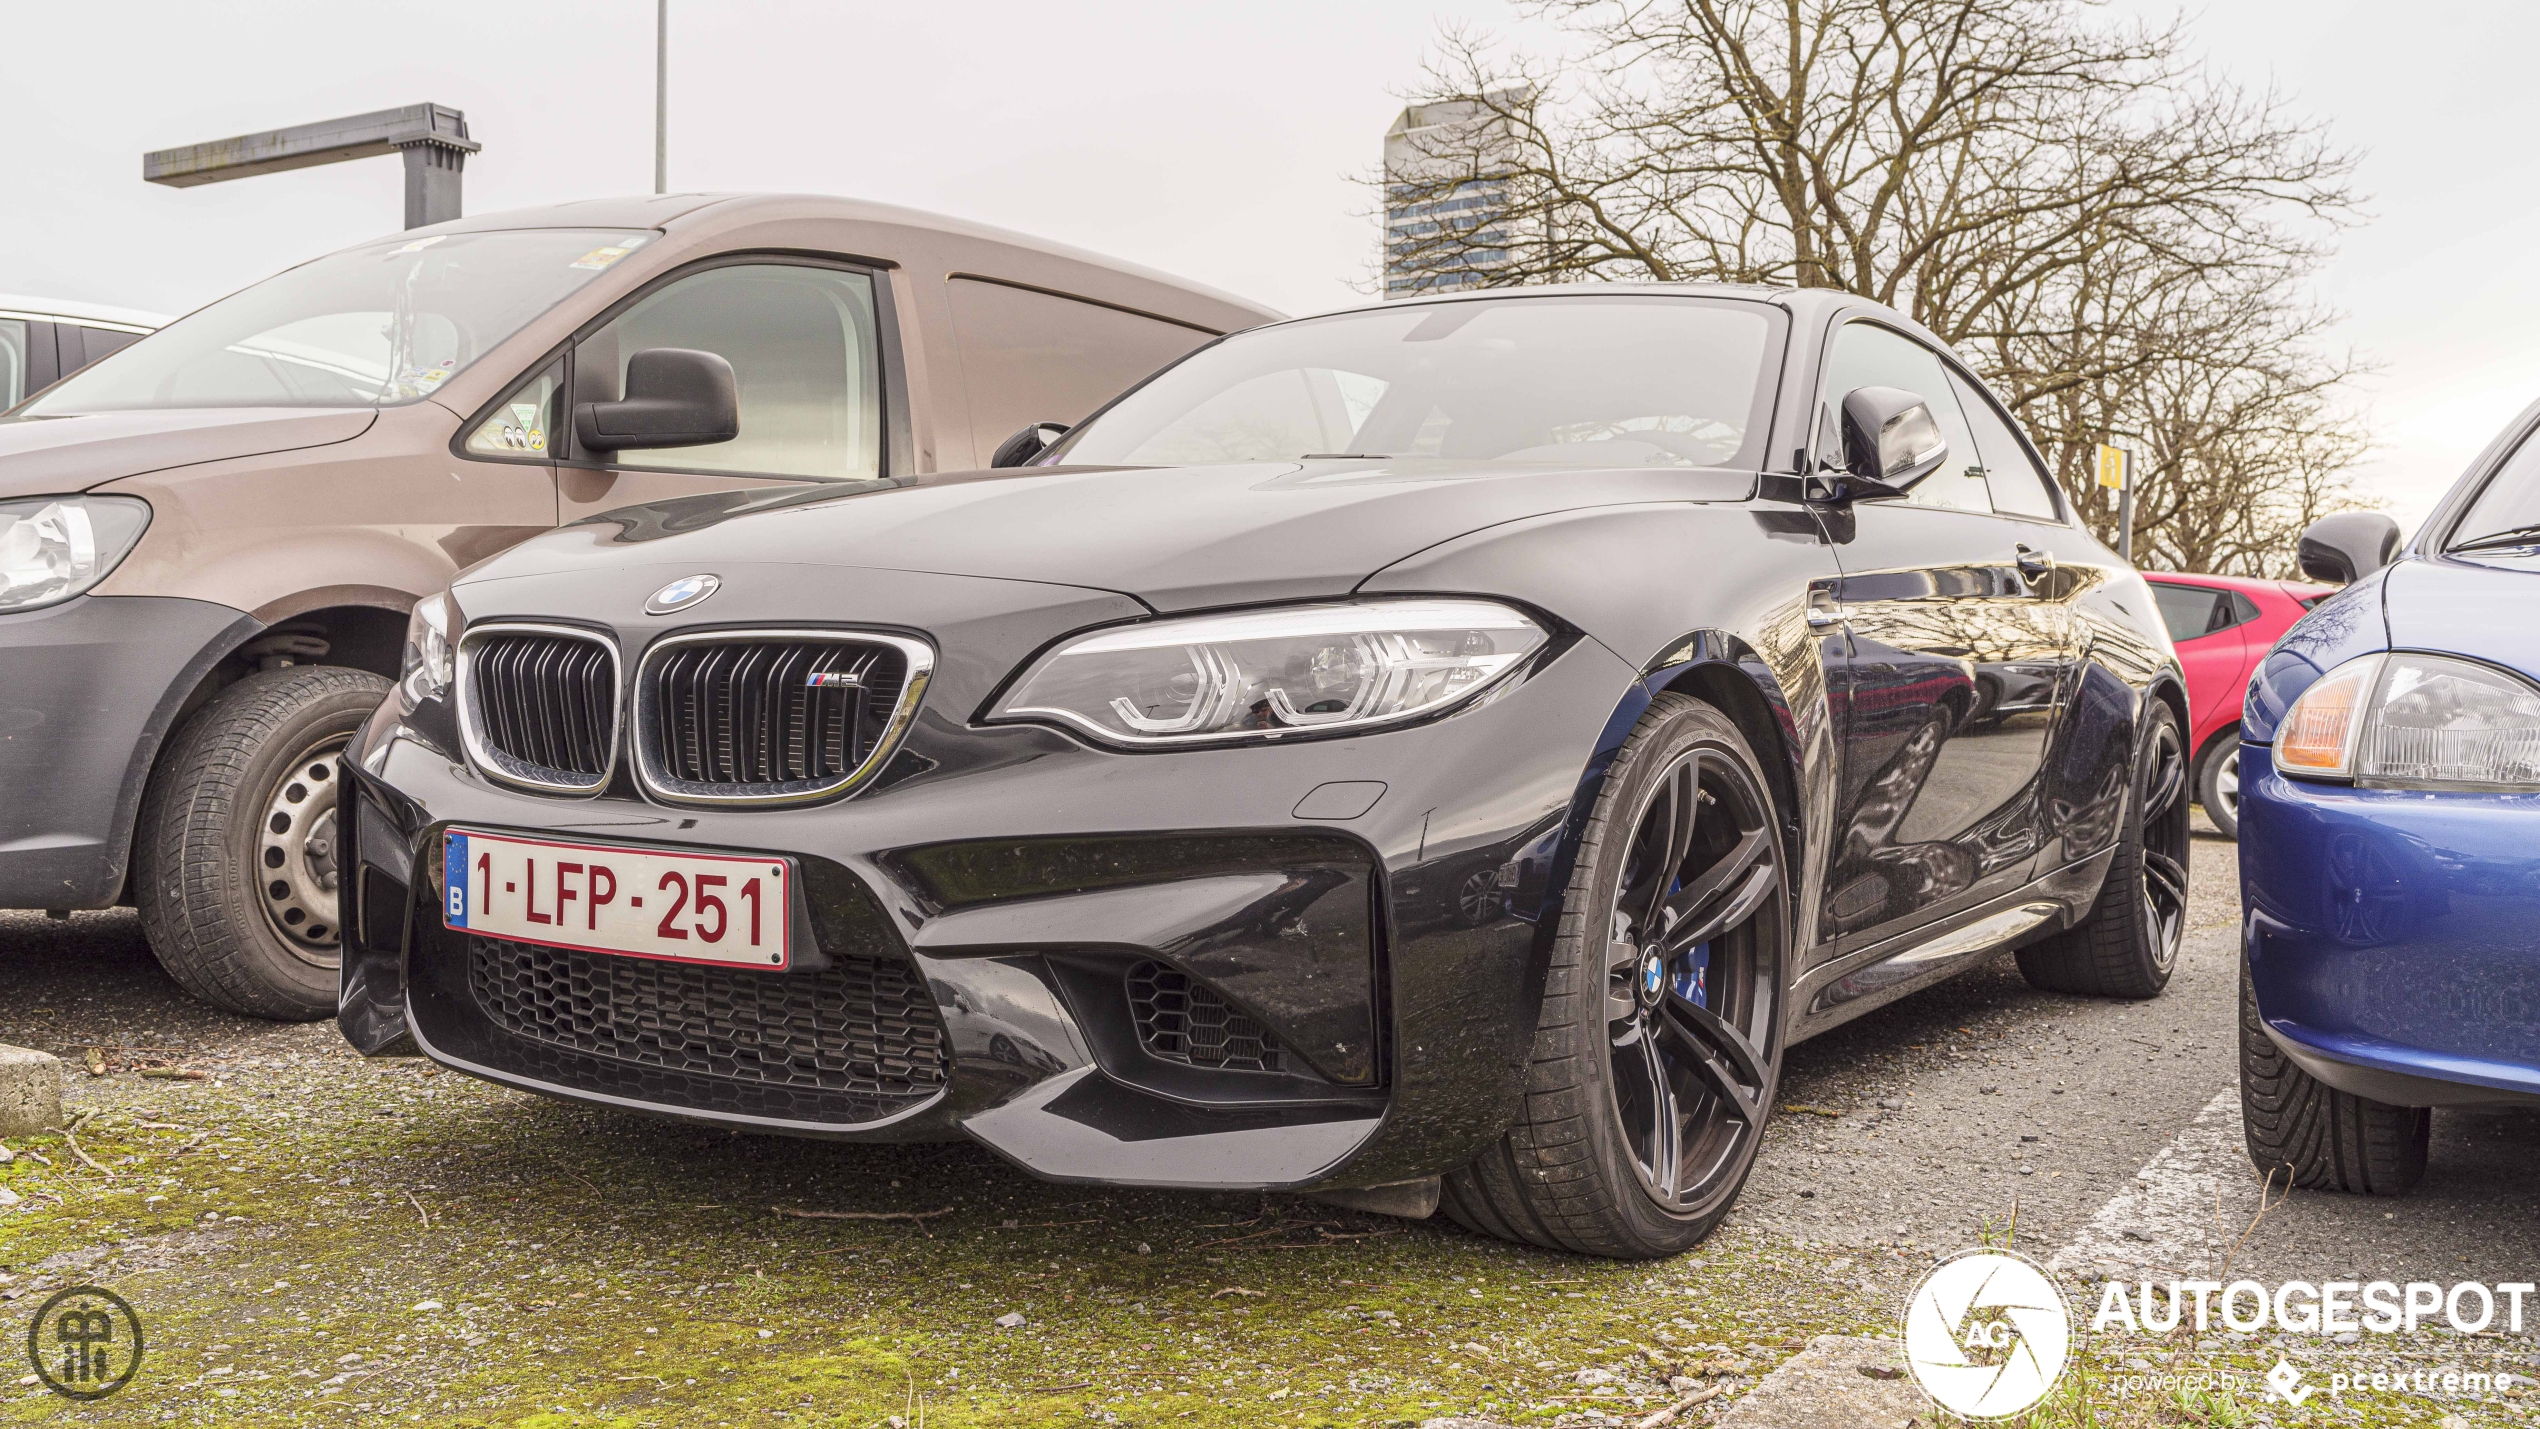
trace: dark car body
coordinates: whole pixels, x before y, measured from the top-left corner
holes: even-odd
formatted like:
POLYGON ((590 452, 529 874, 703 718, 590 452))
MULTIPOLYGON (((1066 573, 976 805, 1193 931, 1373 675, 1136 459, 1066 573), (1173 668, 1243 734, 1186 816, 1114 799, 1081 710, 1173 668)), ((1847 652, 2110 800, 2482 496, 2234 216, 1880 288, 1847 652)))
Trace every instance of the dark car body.
POLYGON ((2540 546, 2511 536, 2489 545, 2470 521, 2491 489, 2515 482, 2529 499, 2540 406, 2524 411, 2472 466, 2392 563, 2364 576, 2312 610, 2264 659, 2247 693, 2242 761, 2244 939, 2249 987, 2265 1036, 2304 1073, 2338 1091, 2396 1108, 2540 1102, 2540 785, 2449 785, 2429 781, 2288 776, 2274 758, 2288 709, 2338 667, 2385 652, 2462 659, 2528 691, 2540 677, 2540 626, 2530 615, 2540 588, 2540 546))
POLYGON ((1767 768, 1791 853, 1797 956, 1782 1003, 1791 1037, 1811 1034, 2072 923, 2094 903, 2121 827, 2134 736, 2149 700, 2185 710, 2181 679, 2144 582, 2068 517, 2033 451, 1997 438, 1997 469, 2036 518, 1888 500, 1808 500, 1820 370, 1832 334, 1855 321, 1946 351, 1886 308, 1835 293, 1687 287, 1456 297, 1402 307, 1597 301, 1735 305, 1770 328, 1756 408, 1733 465, 1589 468, 1408 458, 1156 467, 1057 466, 894 478, 861 489, 659 502, 541 536, 461 576, 449 595, 468 625, 566 621, 616 646, 629 670, 673 631, 840 626, 925 640, 936 653, 923 701, 884 773, 849 798, 787 807, 722 808, 647 797, 621 765, 598 797, 569 800, 508 787, 469 761, 450 701, 386 705, 351 749, 358 890, 340 1021, 366 1053, 413 1052, 510 1086, 719 1124, 851 1139, 967 1135, 1047 1178, 1202 1187, 1376 1187, 1466 1163, 1516 1112, 1565 886, 1599 778, 1654 698, 1693 693, 1730 713, 1767 768), (633 1041, 602 1047, 554 1031, 592 998, 540 1018, 441 916, 440 837, 453 824, 658 847, 759 851, 800 861, 817 942, 904 1076, 886 1087, 734 1076, 633 1041), (983 718, 1027 664, 1074 632, 1228 608, 1421 596, 1490 597, 1537 617, 1553 636, 1523 674, 1455 712, 1396 729, 1226 747, 1122 752, 1053 726, 983 718), (1158 1054, 1153 1019, 1197 986, 1287 1052, 1271 1069, 1158 1054), (701 571, 722 584, 693 614, 645 615, 648 596, 701 571), (956 1005, 957 1043, 1002 1036, 1003 1056, 942 1055, 941 1007, 956 1005))

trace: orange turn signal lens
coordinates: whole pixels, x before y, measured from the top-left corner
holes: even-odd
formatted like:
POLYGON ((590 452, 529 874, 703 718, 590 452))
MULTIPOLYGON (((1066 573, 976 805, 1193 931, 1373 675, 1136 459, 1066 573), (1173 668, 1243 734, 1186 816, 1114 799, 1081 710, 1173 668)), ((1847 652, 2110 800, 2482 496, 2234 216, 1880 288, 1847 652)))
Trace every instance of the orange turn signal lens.
POLYGON ((2355 740, 2384 658, 2377 653, 2352 660, 2329 672, 2296 699, 2280 724, 2273 757, 2279 770, 2293 774, 2342 776, 2351 774, 2355 740))

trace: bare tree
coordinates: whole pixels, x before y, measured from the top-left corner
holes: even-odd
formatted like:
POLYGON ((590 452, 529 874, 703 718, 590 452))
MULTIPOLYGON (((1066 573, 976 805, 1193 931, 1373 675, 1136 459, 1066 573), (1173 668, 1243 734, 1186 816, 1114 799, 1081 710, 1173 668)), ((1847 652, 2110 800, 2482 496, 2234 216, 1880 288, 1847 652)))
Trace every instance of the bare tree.
POLYGON ((2352 366, 2320 352, 2325 319, 2300 296, 2336 225, 2353 214, 2349 158, 2277 101, 2210 77, 2190 59, 2181 29, 2103 23, 2087 0, 1538 0, 1537 11, 1576 35, 1585 60, 1559 66, 1450 31, 1415 102, 1460 118, 1417 131, 1418 161, 1387 176, 1387 207, 1403 212, 1486 191, 1488 209, 1389 230, 1387 269, 1492 285, 1613 279, 1712 280, 1846 289, 1899 308, 1954 345, 2015 408, 2092 525, 2111 535, 2115 512, 2088 483, 2091 448, 2112 437, 2138 448, 2137 549, 2146 561, 2253 571, 2281 566, 2286 520, 2352 500, 2337 474, 2363 447, 2332 396, 2352 366))

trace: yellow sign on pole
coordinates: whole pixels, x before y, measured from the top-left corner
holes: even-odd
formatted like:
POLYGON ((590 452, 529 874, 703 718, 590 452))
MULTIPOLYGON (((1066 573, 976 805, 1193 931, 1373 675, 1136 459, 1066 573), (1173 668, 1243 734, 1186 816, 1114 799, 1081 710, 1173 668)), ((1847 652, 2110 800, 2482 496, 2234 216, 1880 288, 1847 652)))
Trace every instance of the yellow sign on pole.
POLYGON ((2097 448, 2097 485, 2104 488, 2121 491, 2126 489, 2130 472, 2130 450, 2102 443, 2097 448))

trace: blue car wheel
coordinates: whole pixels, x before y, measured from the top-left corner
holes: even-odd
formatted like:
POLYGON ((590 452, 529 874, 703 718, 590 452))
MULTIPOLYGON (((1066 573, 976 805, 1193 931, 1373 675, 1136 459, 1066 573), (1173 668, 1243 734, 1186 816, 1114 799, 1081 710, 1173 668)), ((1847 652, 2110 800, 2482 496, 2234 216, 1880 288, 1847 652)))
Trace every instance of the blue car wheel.
POLYGON ((2298 1067, 2266 1034, 2245 964, 2240 977, 2241 1092, 2247 1148, 2261 1174, 2289 1173, 2290 1186, 2392 1196, 2402 1195, 2414 1186, 2426 1169, 2431 1110, 2383 1103, 2332 1088, 2298 1067))

